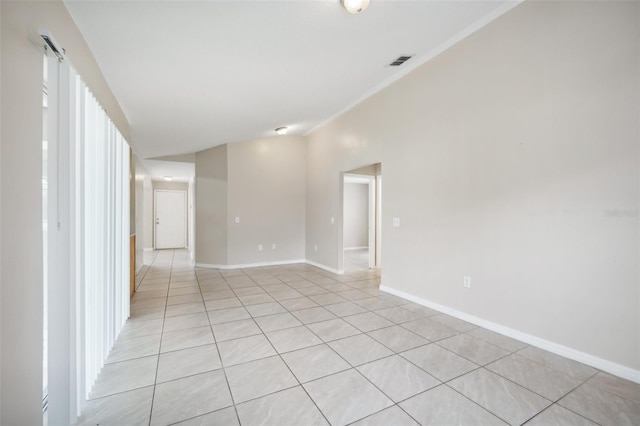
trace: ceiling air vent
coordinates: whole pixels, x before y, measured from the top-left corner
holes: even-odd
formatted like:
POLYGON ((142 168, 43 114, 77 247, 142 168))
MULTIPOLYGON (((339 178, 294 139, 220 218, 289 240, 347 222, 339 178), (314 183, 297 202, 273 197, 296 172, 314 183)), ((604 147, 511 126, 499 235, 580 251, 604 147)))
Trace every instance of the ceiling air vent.
POLYGON ((404 56, 400 56, 391 63, 390 62, 389 66, 393 66, 395 67, 400 66, 413 57, 413 55, 402 55, 404 56))

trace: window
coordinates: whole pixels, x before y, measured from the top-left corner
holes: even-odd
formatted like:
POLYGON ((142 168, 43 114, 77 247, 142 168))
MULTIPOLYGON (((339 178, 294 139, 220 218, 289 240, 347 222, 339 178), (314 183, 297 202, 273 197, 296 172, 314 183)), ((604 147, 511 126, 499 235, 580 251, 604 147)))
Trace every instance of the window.
POLYGON ((43 218, 45 303, 44 324, 45 339, 43 350, 45 376, 43 381, 48 424, 73 424, 76 420, 72 413, 78 414, 129 314, 129 173, 130 147, 88 88, 67 61, 49 55, 46 59, 45 72, 46 88, 44 97, 43 156, 43 218), (47 374, 55 369, 56 375, 47 374))

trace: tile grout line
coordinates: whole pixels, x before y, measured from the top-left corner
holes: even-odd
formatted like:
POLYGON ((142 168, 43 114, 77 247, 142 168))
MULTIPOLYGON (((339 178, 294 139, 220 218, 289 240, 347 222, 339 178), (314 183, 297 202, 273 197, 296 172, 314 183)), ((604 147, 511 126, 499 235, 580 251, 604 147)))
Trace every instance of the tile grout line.
MULTIPOLYGON (((139 283, 136 283, 135 286, 134 293, 138 291, 138 289, 141 285, 150 269, 151 265, 149 265, 149 267, 145 269, 144 273, 141 278, 139 283)), ((154 257, 151 263, 152 265, 155 260, 155 254, 154 257)), ((143 269, 145 265, 143 260, 143 269)), ((137 281, 137 276, 136 279, 137 281)))
MULTIPOLYGON (((331 423, 322 410, 318 407, 316 402, 309 394, 307 390, 299 379, 294 373, 284 359, 281 354, 275 347, 260 324, 256 322, 258 326, 263 332, 263 334, 271 346, 274 350, 281 361, 286 367, 298 384, 297 384, 305 393, 309 399, 314 405, 318 411, 329 424, 331 423)), ((321 341, 321 343, 317 345, 326 344, 325 342, 303 323, 296 318, 288 309, 281 304, 279 300, 274 301, 283 308, 288 313, 299 322, 304 327, 321 341)), ((261 396, 255 399, 266 397, 273 394, 279 392, 279 391, 265 395, 261 396)), ((273 331, 279 331, 297 327, 301 325, 296 325, 295 327, 291 327, 273 331)), ((297 349, 298 350, 305 349, 308 347, 297 349)), ((288 389, 283 389, 282 391, 288 389)))
MULTIPOLYGON (((507 424, 510 424, 510 422, 503 418, 499 415, 484 407, 480 404, 472 399, 463 394, 456 389, 449 385, 452 379, 447 382, 443 384, 456 393, 480 408, 481 409, 489 413, 493 416, 503 421, 507 424)), ((471 371, 476 371, 484 367, 480 367, 477 369, 471 371)), ((459 376, 457 377, 462 377, 463 375, 459 376)), ((469 373, 464 373, 467 374, 469 373)), ((545 409, 547 408, 546 406, 545 409)))
MULTIPOLYGON (((592 378, 599 373, 595 373, 583 382, 557 400, 551 405, 556 405, 571 412, 592 422, 596 424, 601 425, 601 423, 589 418, 584 415, 577 412, 572 409, 559 404, 560 400, 567 396, 570 393, 585 385, 592 378)), ((623 399, 626 401, 628 400, 626 398, 618 397, 623 399)), ((545 410, 552 406, 550 405, 549 407, 545 408, 545 410)), ((602 391, 602 392, 610 393, 606 391, 602 391)), ((541 414, 537 413, 536 415, 541 414)), ((618 395, 612 394, 616 396, 618 395)))
MULTIPOLYGON (((509 352, 508 354, 494 360, 484 365, 480 365, 471 360, 438 344, 437 343, 445 339, 441 339, 438 341, 430 341, 429 344, 420 346, 418 347, 428 346, 434 344, 443 349, 459 357, 468 361, 477 366, 477 367, 444 381, 440 381, 441 385, 445 385, 452 390, 494 416, 508 423, 510 423, 497 414, 461 393, 456 389, 452 387, 449 383, 459 378, 481 369, 483 369, 491 373, 495 374, 499 377, 512 383, 552 403, 536 414, 536 415, 545 410, 552 405, 556 403, 548 399, 541 395, 540 395, 524 386, 514 382, 484 367, 490 364, 510 356, 516 352, 509 352)), ((432 375, 419 365, 399 354, 404 359, 429 374, 432 375)), ((430 390, 430 389, 412 396, 415 397, 430 390)))
MULTIPOLYGON (((280 303, 281 301, 276 300, 275 302, 279 304, 284 308, 286 313, 292 314, 292 311, 291 311, 285 307, 280 303)), ((311 333, 315 335, 315 333, 307 327, 307 324, 302 324, 302 326, 305 326, 311 333)), ((354 328, 360 332, 359 334, 366 334, 366 332, 362 331, 356 327, 354 328)), ((338 317, 336 318, 341 319, 344 321, 344 318, 352 315, 344 315, 346 316, 338 317)), ((397 353, 389 348, 387 348, 387 349, 391 350, 392 354, 388 356, 392 356, 396 354, 397 353)), ((368 308, 365 308, 365 312, 362 313, 370 312, 374 312, 368 308)), ((357 366, 353 366, 355 367, 351 367, 351 369, 355 369, 357 370, 357 366)), ((331 291, 328 292, 331 294, 336 294, 335 292, 331 291)), ((321 343, 327 345, 327 342, 325 342, 321 339, 320 340, 324 343, 321 343)), ((385 345, 380 342, 377 343, 380 343, 382 346, 386 347, 386 345, 385 345)), ((329 306, 327 305, 322 305, 323 308, 326 309, 325 306, 329 306)), ((344 360, 344 358, 338 354, 338 356, 344 360)), ((377 388, 375 389, 381 390, 379 389, 372 383, 373 386, 377 388)), ((349 300, 347 301, 353 303, 353 301, 349 300)), ((244 305, 245 309, 247 308, 245 307, 250 305, 244 305)), ((263 330, 263 334, 268 338, 264 332, 263 330)), ((378 360, 373 360, 370 362, 374 362, 378 360)), ((347 362, 347 365, 351 365, 351 364, 347 362)), ((323 377, 321 377, 316 379, 314 380, 317 380, 319 379, 323 377)), ((368 380, 365 376, 365 380, 369 381, 368 380)), ((344 302, 337 302, 340 303, 346 303, 344 302)), ((338 340, 342 340, 340 339, 336 339, 336 341, 338 340)), ((285 362, 285 364, 288 368, 288 366, 285 362)), ((387 395, 383 392, 381 392, 385 395, 387 395)), ((326 375, 328 376, 323 376, 326 377, 331 375, 326 375)), ((359 374, 363 374, 359 372, 358 370, 359 374)), ((303 349, 305 348, 301 348, 299 349, 303 349)), ((347 321, 344 322, 348 323, 347 321)), ((368 336, 369 337, 371 338, 372 337, 368 336)), ((347 337, 346 337, 344 338, 349 338, 347 337)), ((278 354, 279 356, 281 355, 279 354, 278 354)), ((385 357, 384 357, 382 358, 387 358, 385 357)), ((335 352, 333 349, 332 350, 335 352)), ((314 403, 315 405, 315 400, 314 403)), ((331 305, 330 303, 329 305, 331 305)), ((410 330, 409 332, 411 332, 410 330)), ((353 337, 352 335, 351 337, 353 337)), ((365 364, 367 364, 366 362, 365 364)), ((269 395, 268 393, 267 395, 269 395)), ((234 292, 235 294, 235 291, 234 292)), ((277 354, 277 351, 276 352, 277 354)), ((345 361, 346 363, 346 360, 345 361)), ((292 373, 293 375, 293 372, 292 373)), ((294 376, 295 378, 295 375, 294 376)), ((306 392, 306 389, 305 390, 306 392)))
MULTIPOLYGON (((204 302, 204 297, 202 293, 202 289, 200 285, 200 279, 196 272, 196 279, 205 308, 205 312, 214 341, 220 362, 220 368, 225 378, 225 383, 227 384, 227 388, 236 417, 236 418, 240 424, 240 419, 232 392, 230 386, 229 381, 223 361, 215 334, 213 330, 213 324, 211 323, 211 319, 206 309, 206 305, 204 302)), ((229 407, 224 407, 220 409, 228 408, 229 407)), ((195 267, 194 270, 195 273, 195 267)))
MULTIPOLYGON (((351 370, 355 370, 359 374, 369 383, 373 386, 387 398, 395 404, 395 402, 385 393, 380 389, 358 370, 356 366, 354 366, 344 358, 344 357, 328 344, 329 343, 316 334, 314 331, 309 328, 307 324, 303 324, 308 330, 319 338, 327 348, 337 355, 341 359, 348 365, 351 367, 351 368, 323 376, 307 382, 305 383, 310 383, 314 381, 320 380, 330 376, 335 375, 351 370)), ((301 386, 318 409, 328 422, 330 424, 324 413, 317 406, 316 402, 307 391, 307 389, 301 384, 301 386)), ((361 331, 359 335, 365 335, 367 334, 361 331)), ((358 336, 358 333, 354 336, 343 337, 346 338, 358 336)), ((397 354, 393 351, 391 351, 393 353, 389 357, 397 354)), ((337 341, 342 339, 336 339, 332 341, 337 341)), ((357 327, 353 327, 357 330, 360 331, 357 327)), ((362 419, 357 419, 353 422, 361 420, 362 419)), ((391 407, 386 407, 382 410, 389 408, 391 407)), ((307 348, 302 348, 298 350, 306 349, 307 348)), ((283 360, 287 366, 286 361, 283 360)), ((340 316, 338 319, 342 319, 340 316)), ((343 320, 347 324, 349 323, 343 320)))
MULTIPOLYGON (((408 360, 401 355, 382 343, 383 342, 378 342, 370 336, 356 327, 354 327, 358 330, 362 332, 360 334, 366 335, 384 347, 392 352, 392 354, 384 357, 373 360, 357 366, 355 366, 342 357, 342 355, 338 353, 327 343, 331 342, 326 342, 322 339, 325 345, 331 349, 335 353, 349 365, 352 367, 350 369, 356 370, 358 374, 362 377, 390 400, 393 404, 397 406, 406 413, 398 404, 402 402, 412 398, 428 391, 442 385, 446 385, 446 382, 441 381, 435 377, 430 373, 420 367, 421 366, 415 366, 419 368, 431 377, 432 377, 439 382, 439 385, 434 386, 424 391, 404 399, 404 400, 396 402, 386 393, 364 375, 358 368, 364 365, 371 363, 397 355, 408 362, 414 365, 410 360, 408 360)), ((472 402, 477 405, 484 410, 497 417, 500 418, 499 416, 483 407, 466 397, 467 396, 461 395, 472 402)), ((354 420, 352 423, 356 422, 373 415, 377 413, 385 410, 391 407, 390 406, 376 412, 368 415, 362 418, 354 420)), ((338 372, 332 374, 317 378, 309 382, 311 382, 325 378, 334 375, 341 373, 349 370, 345 370, 338 372)), ((475 369, 460 375, 459 377, 469 373, 483 367, 484 366, 480 366, 475 369)), ((332 341, 337 341, 350 338, 356 336, 350 336, 338 339, 332 341)), ((438 344, 434 341, 427 339, 425 339, 431 343, 428 344, 438 344)), ((465 333, 457 331, 459 330, 451 329, 459 333, 455 334, 458 335, 465 333)), ((407 413, 412 419, 416 420, 408 413, 407 413)), ((337 317, 344 321, 343 317, 337 317)), ((503 357, 511 355, 511 353, 509 353, 503 357)), ((408 331, 413 333, 413 331, 409 330, 408 331)), ((330 293, 335 294, 334 291, 330 293)), ((370 313, 372 311, 367 309, 370 313)), ((445 327, 447 325, 441 324, 445 327)), ((452 387, 447 385, 450 389, 452 387)), ((428 318, 427 316, 422 318, 428 318)), ((345 323, 349 323, 346 320, 345 323)), ((309 330, 312 332, 314 330, 309 330)), ((439 340, 444 340, 443 338, 439 340)), ((453 390, 457 392, 454 388, 453 390)), ((425 338, 422 335, 421 337, 425 338)), ((455 355, 459 355, 454 353, 455 355)), ((502 357, 498 359, 502 359, 502 357)), ((491 362, 495 362, 495 360, 491 362)), ((476 365, 478 364, 472 363, 476 365)), ((450 381, 454 379, 450 379, 450 381)), ((399 307, 401 306, 396 306, 399 307)), ((452 337, 454 336, 449 336, 452 337)), ((428 345, 423 345, 426 346, 428 345)), ((312 399, 313 402, 313 398, 312 399)))
MULTIPOLYGON (((481 365, 439 344, 443 339, 432 343, 435 344, 444 350, 448 351, 480 367, 456 377, 457 378, 477 370, 481 368, 507 381, 532 393, 554 404, 558 402, 567 395, 575 390, 584 384, 599 372, 595 373, 583 381, 581 380, 575 379, 555 369, 540 363, 538 363, 526 357, 519 355, 527 360, 535 363, 554 372, 580 382, 579 384, 573 387, 568 391, 564 393, 558 398, 554 400, 545 396, 525 385, 517 382, 497 372, 486 367, 490 365, 513 355, 517 355, 520 350, 512 352, 492 344, 483 340, 483 342, 490 345, 506 351, 507 354, 489 362, 483 365, 481 365)), ((454 377, 446 382, 454 381, 454 377)))
MULTIPOLYGON (((151 426, 155 397, 157 386, 157 380, 162 347, 162 343, 164 335, 164 324, 166 317, 166 312, 167 306, 165 302, 165 316, 163 316, 163 323, 162 330, 159 347, 158 348, 158 357, 156 365, 156 370, 154 380, 152 397, 149 415, 149 426, 151 426)), ((168 293, 171 286, 171 280, 173 269, 173 260, 175 255, 175 251, 172 251, 171 258, 171 267, 169 275, 169 286, 167 290, 167 302, 168 300, 168 293)), ((151 266, 153 266, 153 264, 157 258, 158 254, 157 253, 151 266)))
MULTIPOLYGON (((295 387, 300 386, 304 391, 312 402, 316 407, 320 413, 325 419, 329 423, 330 423, 323 412, 320 410, 315 401, 308 393, 306 389, 302 384, 286 362, 282 357, 282 354, 279 353, 273 345, 273 344, 262 327, 261 327, 259 323, 256 323, 261 331, 271 346, 274 350, 276 354, 287 368, 294 378, 298 384, 299 385, 293 386, 295 387)), ((312 334, 317 336, 318 338, 322 343, 317 345, 326 344, 322 339, 313 332, 313 330, 309 329, 306 324, 301 324, 303 325, 297 325, 292 327, 288 327, 283 329, 275 330, 273 331, 279 331, 293 328, 297 327, 302 326, 306 327, 312 334)), ((251 399, 252 400, 261 398, 289 389, 294 388, 292 387, 288 387, 290 388, 281 389, 277 391, 273 392, 251 399)), ((294 316, 286 307, 282 306, 281 301, 275 300, 274 301, 274 302, 267 302, 270 303, 276 303, 280 305, 283 309, 293 317, 295 318, 295 314, 294 316)), ((261 359, 271 358, 269 357, 265 357, 267 358, 260 358, 255 360, 247 361, 246 363, 257 361, 261 359)), ((343 359, 346 363, 347 365, 351 365, 351 364, 347 362, 343 359)), ((335 354, 335 351, 327 345, 328 346, 335 354)), ((298 349, 298 350, 305 349, 307 347, 303 348, 298 349)), ((246 311, 246 305, 243 304, 246 311)), ((338 354, 336 353, 341 359, 342 357, 338 354)), ((245 401, 242 403, 247 402, 251 400, 249 400, 245 401)), ((238 365, 244 364, 242 363, 240 364, 235 364, 238 365)), ((345 371, 349 371, 347 370, 342 370, 345 371)), ((273 314, 276 315, 278 314, 273 314)), ((237 408, 236 411, 237 413, 237 408)))
MULTIPOLYGON (((471 373, 480 369, 484 369, 486 371, 494 374, 498 377, 512 383, 517 386, 529 391, 534 394, 550 402, 550 405, 547 406, 542 410, 538 412, 528 419, 525 423, 530 421, 554 405, 558 405, 563 408, 583 418, 588 418, 576 413, 571 410, 558 404, 559 401, 567 395, 582 386, 599 373, 599 369, 585 380, 577 379, 580 383, 565 393, 555 400, 550 400, 525 386, 488 369, 487 366, 519 352, 525 348, 521 348, 515 351, 510 350, 494 344, 484 339, 469 334, 472 330, 460 331, 452 328, 445 324, 435 321, 439 324, 445 327, 451 328, 457 334, 434 341, 427 339, 426 345, 421 345, 417 347, 432 345, 433 344, 463 359, 470 361, 474 364, 476 363, 461 355, 446 348, 441 346, 441 342, 446 339, 456 336, 464 335, 468 335, 483 342, 484 344, 504 350, 506 354, 493 360, 464 373, 450 379, 445 382, 442 382, 438 385, 424 391, 411 396, 397 403, 390 398, 389 399, 402 410, 402 407, 399 407, 400 403, 417 396, 423 393, 445 384, 447 387, 466 399, 470 401, 485 411, 498 418, 501 418, 491 411, 475 402, 451 387, 450 382, 458 378, 471 373)), ((355 302, 362 299, 346 299, 345 302, 330 303, 329 305, 323 305, 317 306, 331 313, 326 307, 334 304, 347 302, 355 304, 364 308, 366 310, 360 314, 363 314, 369 312, 378 315, 392 323, 392 325, 387 326, 365 332, 344 319, 358 314, 351 314, 342 316, 338 316, 334 319, 340 319, 354 328, 359 331, 359 335, 364 334, 392 352, 392 354, 378 359, 367 362, 358 366, 353 366, 347 361, 347 365, 352 366, 348 369, 341 372, 346 371, 350 369, 354 369, 369 382, 379 391, 386 396, 386 394, 380 390, 377 386, 369 381, 358 369, 361 366, 387 358, 397 354, 401 356, 401 358, 409 362, 431 376, 432 374, 405 358, 400 353, 393 350, 383 343, 368 335, 368 333, 379 330, 396 326, 399 326, 408 332, 421 337, 423 337, 414 332, 414 331, 404 327, 403 325, 410 321, 406 321, 403 323, 397 323, 379 315, 376 311, 367 307, 359 305, 355 302)), ((287 313, 297 319, 301 324, 276 330, 275 331, 287 330, 296 327, 304 327, 311 333, 317 337, 320 337, 308 327, 309 325, 315 323, 304 323, 298 319, 294 313, 298 311, 312 308, 307 308, 291 310, 287 309, 281 302, 292 299, 284 299, 280 300, 274 299, 273 302, 267 302, 270 303, 276 303, 285 310, 281 313, 287 313)), ((242 288, 250 288, 248 287, 231 287, 224 276, 220 275, 224 278, 229 288, 232 292, 239 299, 242 306, 249 314, 250 319, 255 323, 262 332, 260 335, 264 335, 272 348, 275 349, 267 334, 257 322, 255 318, 258 318, 277 314, 257 316, 252 315, 247 308, 247 307, 256 305, 246 305, 239 297, 235 290, 242 288)), ((293 372, 282 356, 284 354, 310 348, 316 346, 325 345, 335 353, 335 350, 329 346, 328 342, 320 339, 321 343, 314 345, 308 346, 283 353, 282 354, 275 350, 276 354, 281 360, 285 364, 290 372, 299 384, 295 386, 300 386, 304 389, 307 396, 311 399, 314 404, 319 409, 304 387, 304 386, 293 372)), ((338 293, 349 291, 351 290, 344 290, 336 291, 328 290, 322 285, 333 285, 331 284, 319 284, 307 278, 303 277, 300 273, 306 273, 303 271, 296 270, 294 273, 305 280, 311 282, 315 286, 327 291, 327 293, 321 293, 324 294, 332 294, 341 297, 338 293)), ((245 276, 258 285, 256 286, 264 292, 259 294, 265 294, 273 298, 272 293, 276 293, 280 291, 290 291, 288 290, 276 290, 271 293, 263 289, 262 286, 249 275, 243 271, 240 275, 236 274, 229 277, 230 278, 234 276, 245 276)), ((295 298, 300 298, 304 297, 310 300, 314 300, 307 295, 299 292, 298 289, 289 285, 290 282, 297 282, 295 281, 291 281, 285 282, 281 280, 283 285, 285 285, 294 291, 296 291, 302 295, 295 298)), ((526 359, 553 371, 559 371, 539 362, 530 359, 526 357, 526 359)), ((286 388, 254 398, 252 400, 264 397, 286 390, 291 388, 286 388)), ((209 325, 213 334, 213 330, 211 320, 206 309, 205 312, 209 321, 209 325)), ((336 372, 325 376, 319 377, 309 382, 321 379, 335 374, 339 374, 340 372, 336 372)), ((197 277, 201 298, 203 299, 202 289, 199 283, 199 279, 196 273, 196 279, 197 277)), ((164 333, 164 322, 166 319, 166 314, 167 304, 165 304, 165 316, 163 319, 163 335, 164 333)), ((362 291, 366 287, 352 287, 352 289, 362 291)), ((429 318, 436 315, 428 315, 421 318, 412 321, 419 321, 420 319, 429 318)), ((402 309, 405 304, 395 305, 392 306, 402 309)), ((364 417, 364 418, 369 417, 378 413, 383 409, 364 417)), ((334 341, 345 339, 354 336, 348 336, 340 339, 335 339, 334 341)), ((346 360, 339 354, 337 354, 339 358, 346 362, 346 360)), ((231 339, 227 341, 244 338, 245 336, 231 339)), ((218 348, 218 355, 220 358, 222 365, 222 359, 218 348)), ((265 358, 260 358, 256 360, 248 361, 247 363, 259 360, 265 358)), ((231 394, 230 387, 227 378, 227 385, 231 394)), ((337 282, 349 286, 345 282, 337 282)), ((220 324, 222 324, 234 321, 226 321, 220 324)), ((264 273, 270 273, 266 269, 264 273)), ((156 369, 156 381, 157 379, 157 367, 156 369)), ((154 385, 154 397, 155 395, 155 383, 154 385)), ((223 372, 226 367, 222 366, 223 372)), ((145 275, 150 271, 146 270, 145 275)), ((324 417, 324 413, 320 410, 321 413, 324 417)), ((236 406, 235 401, 232 405, 236 406)), ((323 281, 323 279, 318 279, 319 281, 323 281)), ((409 349, 407 350, 415 349, 418 347, 409 349)), ((379 296, 370 296, 373 297, 381 297, 379 296)), ((388 308, 380 308, 384 310, 388 308)), ((236 416, 238 415, 236 408, 236 416)), ((233 396, 231 395, 232 400, 233 402, 233 396)), ((560 373, 564 374, 561 370, 560 373)), ((265 286, 270 284, 264 284, 265 286)), ((194 326, 189 328, 195 328, 194 326)), ((184 349, 190 349, 189 347, 184 349)), ((242 363, 235 365, 241 365, 242 363)), ((225 379, 226 377, 226 371, 225 373, 225 379)), ((279 279, 275 276, 273 277, 279 279)), ((386 299, 381 299, 386 301, 386 299)))
MULTIPOLYGON (((271 341, 264 332, 265 337, 276 353, 280 360, 290 373, 297 383, 298 383, 296 387, 299 386, 305 393, 309 398, 319 412, 327 422, 329 424, 331 424, 322 411, 317 405, 315 401, 308 393, 306 389, 302 384, 298 378, 291 369, 282 356, 277 350, 271 341)), ((269 394, 258 397, 261 398, 270 395, 269 394)), ((272 394, 276 392, 270 393, 272 394)))

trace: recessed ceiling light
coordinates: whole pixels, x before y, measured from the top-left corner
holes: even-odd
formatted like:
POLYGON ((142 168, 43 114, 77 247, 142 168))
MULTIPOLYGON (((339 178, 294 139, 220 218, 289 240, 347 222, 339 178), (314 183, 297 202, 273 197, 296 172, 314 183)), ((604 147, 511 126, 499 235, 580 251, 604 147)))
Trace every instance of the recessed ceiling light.
POLYGON ((369 6, 370 0, 341 0, 344 7, 349 13, 355 14, 360 13, 366 9, 369 6))
POLYGON ((164 176, 164 180, 167 181, 172 181, 173 179, 173 177, 171 176, 164 176))
POLYGON ((280 128, 276 128, 275 131, 278 135, 283 135, 287 134, 288 130, 288 128, 286 127, 278 127, 280 128))

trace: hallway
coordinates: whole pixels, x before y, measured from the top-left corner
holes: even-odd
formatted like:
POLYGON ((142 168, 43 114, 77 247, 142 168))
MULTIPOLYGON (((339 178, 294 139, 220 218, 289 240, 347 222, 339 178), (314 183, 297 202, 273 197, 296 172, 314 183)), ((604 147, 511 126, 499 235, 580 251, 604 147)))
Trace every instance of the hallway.
POLYGON ((161 425, 179 423, 183 425, 251 425, 378 424, 382 425, 473 424, 491 425, 606 424, 640 424, 640 386, 380 291, 378 271, 361 271, 338 276, 305 264, 235 270, 193 269, 186 250, 166 250, 147 254, 154 257, 152 265, 139 273, 140 283, 131 305, 131 317, 115 345, 97 381, 80 423, 87 425, 161 425))
POLYGON ((369 250, 365 248, 366 249, 354 249, 344 250, 344 269, 347 273, 359 271, 369 271, 369 250))

